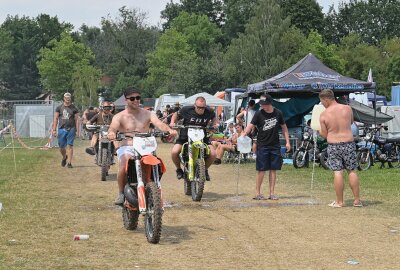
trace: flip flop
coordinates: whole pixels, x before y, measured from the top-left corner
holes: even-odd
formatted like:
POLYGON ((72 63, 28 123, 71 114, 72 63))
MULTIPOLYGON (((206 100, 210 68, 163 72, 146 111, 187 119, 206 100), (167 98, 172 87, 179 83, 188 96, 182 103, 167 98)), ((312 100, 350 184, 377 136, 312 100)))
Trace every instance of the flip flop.
POLYGON ((333 208, 340 208, 344 207, 340 205, 335 201, 334 201, 331 203, 327 205, 333 208))
POLYGON ((279 198, 275 195, 271 195, 267 198, 270 200, 279 200, 279 198))
POLYGON ((265 197, 261 194, 260 194, 256 196, 252 199, 255 200, 265 200, 265 197))
POLYGON ((363 205, 360 201, 359 203, 355 203, 354 202, 353 207, 363 207, 363 205))

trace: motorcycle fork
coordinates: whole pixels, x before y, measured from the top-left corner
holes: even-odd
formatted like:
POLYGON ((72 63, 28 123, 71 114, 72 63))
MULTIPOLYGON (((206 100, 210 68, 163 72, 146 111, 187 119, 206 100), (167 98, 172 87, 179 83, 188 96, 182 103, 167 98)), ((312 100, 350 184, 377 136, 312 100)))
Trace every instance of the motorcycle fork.
POLYGON ((136 152, 134 158, 135 159, 135 163, 137 182, 137 191, 138 197, 139 211, 141 214, 145 214, 146 212, 146 208, 145 191, 142 173, 142 170, 140 161, 140 157, 136 152))
POLYGON ((159 190, 160 194, 160 202, 162 210, 164 210, 163 199, 161 185, 159 171, 159 166, 161 165, 153 165, 152 168, 152 172, 153 180, 156 184, 159 190))

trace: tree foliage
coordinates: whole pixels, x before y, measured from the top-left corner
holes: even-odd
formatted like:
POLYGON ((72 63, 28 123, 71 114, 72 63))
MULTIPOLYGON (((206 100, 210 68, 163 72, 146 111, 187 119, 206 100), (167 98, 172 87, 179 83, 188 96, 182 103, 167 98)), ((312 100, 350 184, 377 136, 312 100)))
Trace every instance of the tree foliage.
POLYGON ((49 42, 49 48, 41 48, 39 55, 39 60, 37 64, 41 78, 41 82, 45 89, 52 92, 59 99, 61 99, 63 93, 68 91, 73 92, 74 73, 83 70, 89 66, 91 61, 95 58, 90 49, 84 46, 84 44, 73 41, 71 36, 66 30, 61 36, 60 42, 55 39, 49 42))
POLYGON ((224 77, 225 81, 233 83, 231 86, 244 86, 249 83, 265 79, 274 75, 282 71, 285 66, 285 62, 289 57, 288 52, 283 50, 284 46, 282 45, 291 29, 289 19, 282 19, 280 7, 276 4, 274 0, 260 0, 256 10, 255 16, 252 18, 247 26, 244 34, 239 34, 239 38, 233 40, 226 53, 225 58, 225 62, 224 77))
POLYGON ((338 43, 340 39, 353 33, 358 34, 363 42, 376 45, 386 38, 390 38, 399 37, 400 27, 397 18, 400 11, 400 1, 396 0, 351 0, 348 2, 343 2, 340 4, 337 12, 332 8, 329 12, 326 19, 325 30, 323 34, 327 41, 331 43, 338 43))
POLYGON ((223 11, 222 13, 223 1, 221 0, 181 0, 180 3, 173 3, 172 1, 166 5, 166 7, 161 13, 161 17, 167 21, 163 25, 164 30, 169 28, 173 20, 179 16, 181 12, 186 12, 192 14, 202 15, 206 15, 209 20, 217 25, 221 25, 223 21, 223 11))
POLYGON ((7 99, 34 99, 41 91, 38 70, 36 64, 38 52, 43 47, 51 40, 55 38, 59 38, 62 31, 72 25, 65 23, 60 23, 56 17, 50 17, 49 15, 41 14, 35 18, 12 16, 7 17, 0 28, 1 33, 7 32, 7 38, 4 34, 0 37, 2 46, 9 48, 0 54, 7 54, 7 64, 0 66, 0 81, 4 81, 7 89, 1 97, 7 99), (11 54, 9 50, 11 41, 12 39, 11 54))
POLYGON ((324 16, 322 12, 322 7, 318 4, 316 0, 278 0, 278 2, 281 6, 282 9, 283 17, 290 17, 292 25, 296 26, 299 29, 307 36, 313 29, 319 32, 324 28, 324 16))

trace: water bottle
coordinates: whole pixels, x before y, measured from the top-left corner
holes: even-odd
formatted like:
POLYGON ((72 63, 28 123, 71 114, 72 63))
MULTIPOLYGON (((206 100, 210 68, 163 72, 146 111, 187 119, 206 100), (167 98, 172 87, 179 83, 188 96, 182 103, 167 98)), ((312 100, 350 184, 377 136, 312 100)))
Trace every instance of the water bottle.
POLYGON ((81 234, 83 235, 74 235, 73 239, 74 241, 81 240, 87 240, 89 239, 89 235, 81 234))

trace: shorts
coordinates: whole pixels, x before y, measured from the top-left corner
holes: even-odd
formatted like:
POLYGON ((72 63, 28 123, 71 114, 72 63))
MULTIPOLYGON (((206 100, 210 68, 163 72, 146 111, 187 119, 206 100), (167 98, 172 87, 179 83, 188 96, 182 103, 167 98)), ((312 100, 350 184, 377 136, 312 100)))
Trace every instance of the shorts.
POLYGON ((282 166, 283 160, 280 149, 280 145, 276 146, 257 145, 256 156, 256 170, 259 171, 280 170, 282 166))
POLYGON ((131 156, 132 158, 134 155, 134 150, 133 146, 125 145, 127 146, 121 146, 117 151, 117 155, 119 160, 121 160, 122 156, 127 155, 131 156))
MULTIPOLYGON (((175 143, 175 144, 179 144, 182 145, 187 142, 188 142, 188 137, 178 137, 175 143)), ((211 145, 211 142, 209 138, 208 137, 204 137, 206 138, 203 138, 203 142, 208 145, 211 145)))
POLYGON ((73 146, 76 133, 76 129, 75 128, 67 129, 63 128, 59 128, 58 131, 58 142, 59 148, 66 148, 67 145, 73 146))
POLYGON ((329 144, 327 149, 328 157, 328 167, 333 171, 340 171, 344 169, 349 170, 355 170, 358 166, 357 156, 356 151, 356 144, 353 142, 342 142, 336 143, 329 144))

